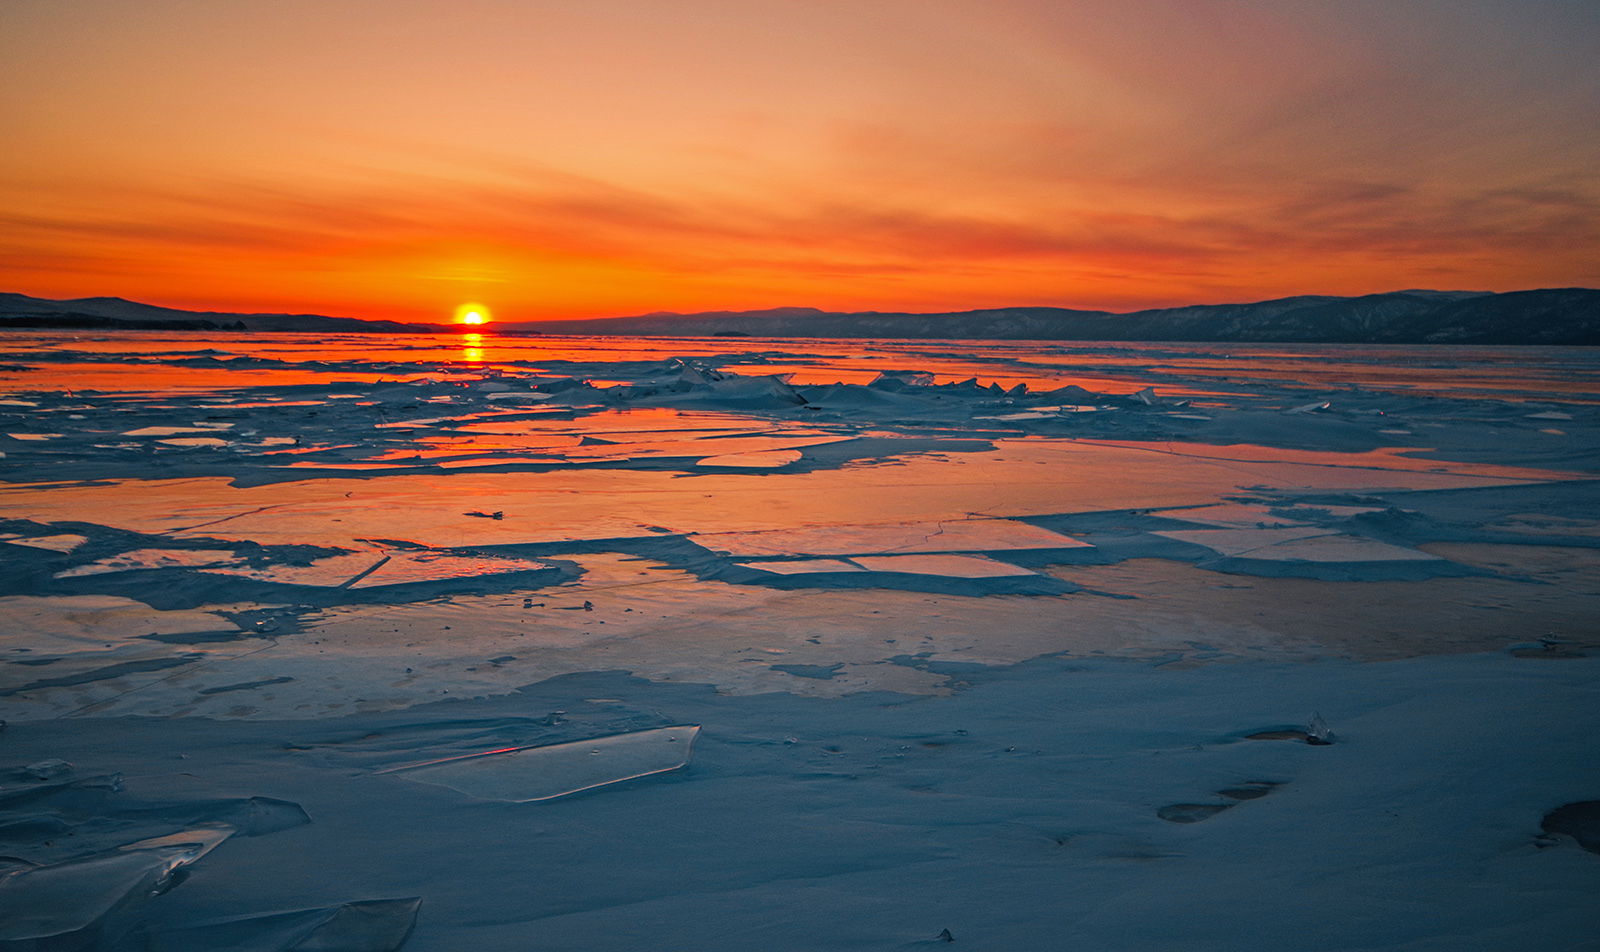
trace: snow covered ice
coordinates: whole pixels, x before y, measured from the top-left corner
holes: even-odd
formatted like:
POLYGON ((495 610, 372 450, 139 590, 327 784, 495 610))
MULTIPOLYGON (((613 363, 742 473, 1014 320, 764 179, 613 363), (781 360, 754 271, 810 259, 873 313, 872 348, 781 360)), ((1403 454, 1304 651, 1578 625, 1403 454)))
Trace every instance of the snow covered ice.
POLYGON ((824 341, 482 338, 128 334, 90 338, 10 332, 0 377, 0 564, 0 900, 14 901, 2 948, 51 940, 78 949, 900 949, 950 936, 964 948, 1007 950, 1567 950, 1594 942, 1600 664, 1594 606, 1600 593, 1600 365, 1584 350, 824 341))

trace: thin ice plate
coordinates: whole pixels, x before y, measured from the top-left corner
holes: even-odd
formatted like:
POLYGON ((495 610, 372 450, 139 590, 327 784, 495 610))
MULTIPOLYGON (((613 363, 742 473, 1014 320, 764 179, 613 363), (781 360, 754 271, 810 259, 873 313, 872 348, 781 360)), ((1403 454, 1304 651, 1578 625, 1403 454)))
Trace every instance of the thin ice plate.
POLYGON ((510 748, 392 770, 405 779, 448 787, 475 797, 514 802, 530 802, 548 800, 610 784, 682 768, 688 764, 700 726, 692 725, 660 728, 549 746, 510 748))

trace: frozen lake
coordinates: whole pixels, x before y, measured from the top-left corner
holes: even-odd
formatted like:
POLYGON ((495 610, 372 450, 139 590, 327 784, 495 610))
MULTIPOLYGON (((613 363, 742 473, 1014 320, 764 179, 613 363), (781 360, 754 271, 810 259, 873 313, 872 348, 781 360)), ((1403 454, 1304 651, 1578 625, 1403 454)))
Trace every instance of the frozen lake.
POLYGON ((6 769, 0 802, 0 941, 90 949, 901 949, 957 942, 976 949, 1577 950, 1595 942, 1600 822, 1599 801, 1600 354, 1585 349, 706 339, 9 333, 0 338, 0 712, 6 769))

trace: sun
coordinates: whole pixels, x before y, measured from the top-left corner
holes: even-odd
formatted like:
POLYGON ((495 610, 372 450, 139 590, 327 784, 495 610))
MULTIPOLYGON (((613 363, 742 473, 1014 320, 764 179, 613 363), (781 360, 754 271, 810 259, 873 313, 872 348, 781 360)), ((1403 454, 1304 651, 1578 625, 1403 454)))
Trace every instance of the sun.
POLYGON ((458 306, 455 311, 455 318, 457 323, 469 325, 482 325, 490 322, 491 318, 489 309, 480 303, 470 302, 458 306))

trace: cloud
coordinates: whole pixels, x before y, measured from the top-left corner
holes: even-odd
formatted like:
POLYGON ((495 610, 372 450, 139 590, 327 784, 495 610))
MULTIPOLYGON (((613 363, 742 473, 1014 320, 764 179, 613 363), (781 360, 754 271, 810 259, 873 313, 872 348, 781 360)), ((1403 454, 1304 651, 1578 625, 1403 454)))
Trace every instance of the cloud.
POLYGON ((160 274, 214 288, 234 283, 241 299, 256 300, 272 284, 309 306, 332 289, 354 307, 371 294, 381 308, 405 307, 408 296, 434 297, 485 283, 510 296, 551 301, 551 317, 581 309, 574 290, 587 281, 601 313, 662 294, 661 307, 694 307, 699 302, 759 306, 776 294, 798 304, 896 306, 922 301, 941 306, 992 303, 1118 304, 1181 303, 1207 293, 1276 294, 1297 278, 1339 287, 1411 282, 1409 276, 1454 272, 1473 284, 1593 283, 1600 275, 1570 249, 1594 247, 1600 235, 1595 197, 1582 180, 1465 191, 1381 181, 1337 179, 1246 187, 1227 179, 1186 182, 1180 190, 1138 178, 1085 180, 1076 193, 1028 206, 1001 194, 961 196, 942 207, 890 192, 873 197, 790 184, 767 191, 652 190, 561 172, 527 168, 514 175, 441 176, 386 172, 312 186, 262 181, 219 181, 182 188, 69 189, 15 203, 0 218, 8 275, 160 274), (425 280, 453 288, 416 291, 425 280))

